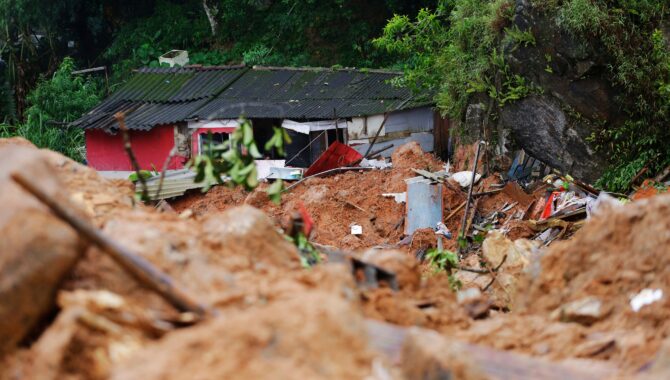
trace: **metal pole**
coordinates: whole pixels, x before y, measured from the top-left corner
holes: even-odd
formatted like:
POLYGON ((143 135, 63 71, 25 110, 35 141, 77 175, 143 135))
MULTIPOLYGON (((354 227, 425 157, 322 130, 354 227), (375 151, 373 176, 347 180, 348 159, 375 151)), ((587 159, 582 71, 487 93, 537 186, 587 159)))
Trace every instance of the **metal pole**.
MULTIPOLYGON (((461 232, 458 237, 458 239, 465 238, 466 231, 469 212, 470 207, 472 199, 473 190, 475 182, 477 171, 478 162, 480 154, 480 149, 484 142, 479 140, 477 147, 472 173, 471 182, 469 187, 468 192, 461 228, 461 232)), ((459 243, 457 252, 460 257, 462 249, 459 243)))

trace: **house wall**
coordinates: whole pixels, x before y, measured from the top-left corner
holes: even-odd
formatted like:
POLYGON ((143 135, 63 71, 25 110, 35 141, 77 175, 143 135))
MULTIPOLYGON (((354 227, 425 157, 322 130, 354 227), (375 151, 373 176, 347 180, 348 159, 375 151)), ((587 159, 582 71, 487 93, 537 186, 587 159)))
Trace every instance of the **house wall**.
MULTIPOLYGON (((376 151, 391 145, 398 147, 408 142, 417 141, 425 152, 434 152, 437 143, 441 147, 441 141, 436 141, 435 127, 437 118, 434 110, 429 106, 416 109, 392 112, 385 123, 372 151, 376 151)), ((363 118, 355 118, 350 122, 349 137, 349 145, 364 155, 383 120, 383 115, 374 115, 363 118)), ((395 148, 390 148, 380 154, 385 157, 389 157, 395 148)), ((442 128, 438 128, 438 132, 442 132, 442 128)), ((441 134, 437 138, 442 139, 441 134)))
POLYGON ((373 138, 381 126, 382 126, 379 136, 394 135, 400 133, 406 133, 429 132, 433 130, 434 124, 434 111, 429 107, 423 107, 421 108, 392 112, 383 126, 384 115, 383 114, 352 118, 347 124, 349 140, 357 140, 373 138))
MULTIPOLYGON (((87 161, 89 166, 97 170, 106 171, 133 171, 132 165, 124 149, 122 134, 111 135, 101 130, 85 130, 87 161)), ((132 149, 141 168, 147 170, 151 170, 153 165, 157 170, 161 170, 175 143, 176 126, 169 125, 156 127, 149 131, 129 131, 132 149)), ((169 164, 168 169, 182 169, 187 160, 186 156, 176 155, 169 164)))

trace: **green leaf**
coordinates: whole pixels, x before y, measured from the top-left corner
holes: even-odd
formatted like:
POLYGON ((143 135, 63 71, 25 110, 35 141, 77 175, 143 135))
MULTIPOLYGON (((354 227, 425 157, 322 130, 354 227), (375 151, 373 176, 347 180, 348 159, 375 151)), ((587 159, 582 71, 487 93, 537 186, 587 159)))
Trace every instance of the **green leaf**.
POLYGON ((254 158, 262 158, 262 155, 261 155, 255 142, 253 142, 249 145, 248 150, 249 148, 249 154, 254 158))
POLYGON ((268 195, 272 202, 278 205, 281 203, 281 195, 284 189, 284 184, 282 180, 278 178, 273 184, 268 187, 266 191, 268 195))
POLYGON ((252 170, 247 177, 246 184, 247 188, 252 189, 258 186, 257 170, 255 165, 254 165, 252 170))
POLYGON ((253 130, 251 126, 248 122, 244 122, 241 126, 243 134, 243 143, 245 146, 249 146, 253 141, 254 137, 253 136, 253 130))

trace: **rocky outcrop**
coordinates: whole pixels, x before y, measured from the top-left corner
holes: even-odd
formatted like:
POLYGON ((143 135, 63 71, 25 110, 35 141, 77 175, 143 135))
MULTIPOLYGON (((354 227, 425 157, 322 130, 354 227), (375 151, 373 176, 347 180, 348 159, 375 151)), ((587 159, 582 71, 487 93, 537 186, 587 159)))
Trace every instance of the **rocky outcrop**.
POLYGON ((504 128, 511 130, 516 144, 524 149, 530 154, 551 166, 586 181, 593 182, 598 179, 606 165, 606 161, 597 155, 589 146, 586 139, 590 133, 589 129, 578 123, 570 123, 569 119, 561 108, 559 101, 548 96, 531 96, 505 106, 502 110, 499 121, 504 128))
POLYGON ((574 35, 558 26, 554 14, 545 13, 532 8, 528 0, 517 0, 512 28, 533 33, 535 44, 522 45, 509 38, 505 38, 503 48, 507 62, 512 72, 521 75, 542 89, 542 93, 505 105, 502 110, 500 119, 503 129, 511 131, 516 146, 524 149, 538 159, 581 179, 592 182, 599 178, 608 165, 606 159, 598 156, 586 140, 594 131, 594 125, 621 123, 622 116, 615 100, 620 94, 607 78, 607 63, 604 48, 599 42, 587 40, 574 35))

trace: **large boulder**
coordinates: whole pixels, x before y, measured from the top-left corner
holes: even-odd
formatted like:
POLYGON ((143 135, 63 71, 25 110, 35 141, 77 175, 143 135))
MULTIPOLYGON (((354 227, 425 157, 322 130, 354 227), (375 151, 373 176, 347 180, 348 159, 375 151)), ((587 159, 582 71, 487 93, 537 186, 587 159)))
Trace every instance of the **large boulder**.
POLYGON ((44 153, 32 147, 5 145, 0 148, 0 241, 0 353, 11 349, 28 335, 55 306, 55 296, 60 282, 74 264, 79 254, 83 252, 84 244, 75 231, 55 216, 43 205, 31 195, 27 193, 10 179, 11 172, 20 172, 51 195, 63 195, 63 187, 56 175, 55 169, 49 165, 44 153))
POLYGON ((517 146, 544 162, 583 180, 592 182, 599 178, 607 167, 607 160, 596 152, 586 139, 602 125, 617 125, 625 120, 616 101, 621 95, 621 91, 612 85, 608 77, 608 56, 602 43, 595 39, 590 40, 573 34, 560 26, 554 13, 534 8, 529 0, 517 0, 515 4, 515 14, 512 28, 533 34, 535 44, 518 43, 511 38, 505 39, 502 48, 512 73, 520 75, 543 90, 541 94, 506 104, 503 108, 500 121, 502 129, 510 131, 517 146))
POLYGON ((557 99, 548 96, 538 95, 528 97, 505 106, 501 113, 500 122, 505 129, 511 130, 516 143, 532 156, 553 167, 588 182, 593 182, 599 178, 606 166, 606 161, 596 153, 586 140, 592 131, 589 127, 578 123, 571 123, 557 99))

